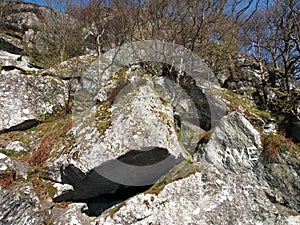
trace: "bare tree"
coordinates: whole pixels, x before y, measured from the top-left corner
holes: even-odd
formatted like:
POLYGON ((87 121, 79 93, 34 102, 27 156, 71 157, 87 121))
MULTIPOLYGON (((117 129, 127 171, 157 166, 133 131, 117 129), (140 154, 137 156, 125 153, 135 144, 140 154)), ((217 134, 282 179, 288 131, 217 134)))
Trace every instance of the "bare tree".
POLYGON ((289 94, 290 92, 290 80, 299 75, 300 61, 300 5, 299 1, 293 0, 286 0, 282 1, 276 0, 271 3, 256 13, 252 19, 248 21, 244 29, 245 45, 248 45, 248 49, 251 47, 250 53, 260 61, 263 60, 266 62, 271 63, 274 67, 283 71, 286 82, 286 89, 289 94))
POLYGON ((59 63, 69 58, 79 55, 83 53, 83 49, 84 31, 82 24, 77 20, 73 18, 70 14, 63 12, 67 9, 73 5, 72 1, 66 0, 59 0, 51 1, 49 0, 49 6, 55 7, 58 10, 51 10, 45 15, 44 22, 39 29, 40 31, 36 38, 36 42, 40 44, 36 48, 38 53, 46 56, 44 60, 48 61, 49 66, 59 63))
POLYGON ((286 81, 286 88, 288 93, 290 93, 290 80, 299 72, 300 62, 300 21, 299 23, 300 15, 300 2, 296 0, 288 0, 280 1, 276 0, 275 5, 271 8, 270 13, 270 25, 276 29, 276 35, 277 43, 276 48, 278 52, 278 58, 280 61, 278 64, 283 68, 286 81))

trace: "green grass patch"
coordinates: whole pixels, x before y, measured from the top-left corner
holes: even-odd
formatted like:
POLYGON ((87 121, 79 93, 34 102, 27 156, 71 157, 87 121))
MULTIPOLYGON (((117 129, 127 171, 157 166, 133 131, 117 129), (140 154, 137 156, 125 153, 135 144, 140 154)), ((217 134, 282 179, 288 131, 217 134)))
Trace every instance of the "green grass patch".
POLYGON ((8 151, 4 149, 2 150, 0 150, 1 153, 9 157, 14 157, 15 156, 15 152, 11 151, 8 151))

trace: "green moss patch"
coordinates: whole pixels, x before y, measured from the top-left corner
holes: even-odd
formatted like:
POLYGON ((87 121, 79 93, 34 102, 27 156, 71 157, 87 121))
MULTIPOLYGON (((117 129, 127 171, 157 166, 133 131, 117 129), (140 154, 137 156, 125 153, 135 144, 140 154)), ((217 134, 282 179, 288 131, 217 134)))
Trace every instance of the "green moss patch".
POLYGON ((113 88, 111 88, 108 92, 107 99, 101 102, 97 105, 97 108, 95 116, 95 120, 97 128, 98 131, 100 135, 103 135, 105 131, 109 128, 112 122, 112 118, 111 107, 116 97, 119 93, 128 83, 127 76, 126 78, 126 73, 128 69, 126 66, 111 76, 110 79, 111 81, 115 81, 116 83, 113 88))
POLYGON ((165 175, 161 178, 148 190, 144 193, 154 194, 158 195, 164 188, 166 185, 177 180, 179 180, 187 177, 190 175, 200 171, 200 165, 197 163, 193 163, 192 161, 188 160, 186 160, 181 163, 173 168, 165 175))
POLYGON ((97 106, 97 112, 96 110, 95 120, 97 128, 98 131, 100 135, 104 134, 105 130, 109 128, 111 124, 111 104, 113 104, 109 101, 105 101, 103 102, 97 106))
POLYGON ((109 215, 112 219, 114 215, 114 214, 119 211, 121 207, 125 206, 125 202, 122 202, 118 204, 112 208, 109 212, 109 215))
POLYGON ((211 90, 211 93, 220 96, 226 100, 227 100, 226 105, 230 110, 231 111, 236 111, 241 113, 251 122, 254 127, 260 131, 262 131, 262 126, 264 125, 264 121, 269 121, 272 117, 271 113, 260 109, 246 97, 226 89, 214 89, 216 90, 211 90))

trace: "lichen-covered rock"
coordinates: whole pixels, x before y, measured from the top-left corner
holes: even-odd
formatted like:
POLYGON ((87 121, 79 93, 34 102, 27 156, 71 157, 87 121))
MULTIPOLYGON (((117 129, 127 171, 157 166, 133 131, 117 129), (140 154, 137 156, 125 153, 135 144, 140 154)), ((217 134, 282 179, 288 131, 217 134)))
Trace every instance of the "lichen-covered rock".
POLYGON ((230 170, 235 173, 240 174, 247 173, 255 176, 258 174, 252 174, 258 169, 260 165, 259 160, 261 149, 260 133, 252 126, 250 122, 246 119, 239 113, 234 112, 224 117, 223 117, 219 124, 214 130, 208 143, 205 155, 205 159, 210 162, 217 166, 230 170))
POLYGON ((21 195, 13 191, 0 188, 0 224, 9 224, 26 225, 30 224, 31 225, 40 225, 43 221, 43 217, 40 213, 40 206, 36 203, 30 200, 29 198, 21 196, 21 195))
POLYGON ((258 182, 258 184, 265 188, 264 190, 272 202, 277 202, 295 211, 300 211, 300 184, 299 180, 300 174, 300 162, 286 153, 278 153, 275 158, 270 157, 268 158, 263 157, 259 133, 241 114, 234 112, 223 118, 218 126, 214 130, 208 143, 204 158, 215 165, 229 170, 237 174, 246 174, 250 177, 258 182))
POLYGON ((32 183, 26 182, 28 183, 19 183, 17 184, 13 187, 13 191, 17 192, 19 194, 23 197, 25 197, 29 199, 31 201, 36 204, 40 203, 40 201, 35 191, 32 183))
POLYGON ((163 100, 161 96, 153 89, 152 79, 142 78, 135 83, 131 84, 126 88, 117 96, 115 96, 113 104, 107 101, 104 101, 92 109, 89 114, 85 114, 75 124, 69 133, 74 137, 71 151, 67 150, 66 145, 64 151, 60 154, 56 154, 53 158, 49 160, 48 167, 52 174, 52 178, 64 183, 68 183, 74 186, 74 191, 65 194, 57 199, 84 199, 93 197, 105 193, 114 193, 120 185, 141 186, 153 184, 157 179, 168 171, 175 164, 181 160, 182 155, 187 154, 178 140, 173 117, 173 110, 170 104, 163 100))
POLYGON ((82 75, 83 73, 97 57, 97 55, 92 53, 91 54, 83 55, 84 56, 75 57, 63 62, 56 66, 52 68, 42 71, 41 75, 44 76, 49 76, 58 77, 65 80, 70 79, 79 79, 82 75))
POLYGON ((51 214, 49 220, 53 225, 87 225, 91 223, 91 219, 85 214, 82 212, 87 208, 86 204, 82 203, 75 203, 68 205, 66 209, 54 208, 51 212, 51 214))
POLYGON ((283 205, 295 211, 300 212, 300 164, 299 160, 295 159, 286 154, 280 154, 274 159, 269 160, 264 163, 264 179, 267 183, 269 187, 265 189, 266 193, 272 201, 283 205))
POLYGON ((0 123, 0 133, 9 130, 24 130, 32 126, 36 125, 37 121, 41 121, 45 119, 47 115, 52 114, 60 110, 65 105, 67 96, 64 83, 57 79, 49 77, 41 77, 30 75, 21 74, 18 70, 13 70, 9 71, 2 71, 0 78, 0 112, 1 116, 0 123))
POLYGON ((27 163, 22 162, 18 160, 13 160, 14 167, 15 173, 16 178, 21 178, 26 179, 28 178, 28 174, 29 166, 27 163))
POLYGON ((5 34, 1 34, 0 32, 0 50, 10 52, 8 53, 17 54, 19 55, 22 54, 24 50, 24 45, 23 47, 22 42, 21 40, 10 36, 5 34))
POLYGON ((26 56, 15 55, 15 54, 4 53, 0 59, 0 62, 2 62, 2 70, 7 71, 15 69, 20 71, 21 72, 25 73, 34 74, 38 73, 38 72, 40 68, 30 63, 30 58, 26 56))
POLYGON ((159 224, 163 225, 168 224, 181 224, 185 225, 190 224, 266 224, 288 224, 286 216, 280 214, 274 205, 269 200, 260 186, 254 181, 245 176, 236 175, 230 171, 215 167, 214 165, 202 165, 199 172, 177 181, 172 182, 166 185, 162 191, 157 194, 143 193, 131 198, 123 203, 104 212, 93 224, 109 225, 118 224, 159 224))
MULTIPOLYGON (((9 28, 20 31, 28 30, 29 28, 33 28, 37 29, 41 22, 37 16, 34 12, 20 12, 16 13, 13 13, 9 15, 5 18, 5 23, 9 28)), ((39 7, 34 7, 37 8, 39 7)))
POLYGON ((8 172, 12 172, 10 171, 14 170, 14 168, 13 161, 9 157, 2 153, 0 153, 0 175, 4 175, 8 172))
POLYGON ((290 225, 296 225, 300 224, 300 216, 289 216, 287 219, 287 223, 290 225))
POLYGON ((29 151, 29 149, 23 145, 23 143, 19 141, 13 141, 6 145, 5 150, 16 152, 29 151))
POLYGON ((184 145, 187 149, 196 149, 197 146, 200 139, 204 136, 205 132, 206 131, 200 128, 200 127, 188 122, 189 121, 183 121, 181 122, 180 131, 180 137, 184 145))

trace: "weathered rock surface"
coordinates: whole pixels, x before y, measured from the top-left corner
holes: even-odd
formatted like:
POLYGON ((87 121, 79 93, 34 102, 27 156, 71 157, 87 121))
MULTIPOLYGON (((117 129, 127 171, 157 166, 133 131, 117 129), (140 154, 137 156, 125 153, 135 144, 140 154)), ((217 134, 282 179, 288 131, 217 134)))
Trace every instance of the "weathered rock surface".
POLYGON ((222 86, 231 90, 237 90, 241 92, 248 92, 250 93, 261 88, 264 84, 262 83, 265 81, 272 87, 276 88, 280 87, 284 87, 284 82, 285 82, 283 74, 277 70, 271 70, 263 65, 262 66, 253 58, 249 56, 245 55, 236 55, 235 57, 233 71, 229 72, 230 71, 224 71, 223 73, 217 74, 222 85, 222 86))
POLYGON ((70 133, 76 140, 73 144, 71 152, 65 149, 65 153, 55 155, 55 158, 49 160, 49 169, 53 175, 52 179, 56 179, 57 181, 70 184, 74 186, 74 191, 67 193, 60 198, 65 199, 84 199, 94 197, 101 194, 108 193, 113 193, 118 189, 120 185, 139 186, 146 186, 152 184, 175 164, 185 152, 177 138, 173 116, 173 111, 171 106, 167 103, 162 101, 160 96, 156 93, 151 85, 151 80, 147 79, 141 79, 135 84, 129 87, 117 97, 112 105, 108 102, 100 103, 97 110, 95 107, 90 115, 83 114, 82 120, 73 127, 70 133))
POLYGON ((24 50, 24 45, 23 47, 22 42, 21 40, 10 36, 6 34, 0 34, 0 50, 8 52, 14 54, 18 54, 18 55, 22 54, 24 50))
POLYGON ((38 205, 40 202, 40 201, 37 195, 34 190, 33 184, 31 183, 24 183, 20 184, 17 184, 17 185, 13 187, 13 191, 17 192, 19 194, 23 197, 27 198, 28 199, 32 202, 38 205))
POLYGON ((51 212, 49 219, 53 225, 87 225, 91 223, 91 219, 85 214, 83 214, 83 210, 87 208, 86 204, 82 203, 74 203, 69 205, 67 205, 69 206, 65 209, 54 208, 51 212))
POLYGON ((9 157, 2 153, 0 153, 0 175, 3 175, 7 173, 8 172, 12 172, 10 171, 14 170, 14 168, 13 161, 9 157))
POLYGON ((93 224, 101 224, 105 225, 120 224, 213 224, 288 224, 286 216, 280 214, 276 208, 268 199, 261 187, 254 181, 245 176, 236 175, 230 171, 219 168, 212 165, 203 165, 198 172, 183 179, 167 184, 159 194, 143 193, 131 198, 115 208, 109 209, 96 220, 93 224))
POLYGON ((298 160, 292 157, 287 153, 280 153, 273 159, 265 160, 263 156, 260 141, 260 136, 257 130, 242 116, 238 113, 234 112, 223 118, 218 126, 214 130, 208 143, 205 155, 205 159, 215 165, 229 170, 237 174, 246 174, 250 177, 258 182, 258 184, 262 186, 272 202, 279 203, 299 212, 300 186, 299 178, 300 164, 298 160))
MULTIPOLYGON (((2 27, 0 34, 0 49, 1 49, 14 54, 32 56, 42 67, 47 65, 44 60, 45 53, 54 55, 60 53, 56 51, 63 40, 61 31, 64 29, 68 29, 69 38, 71 37, 70 33, 73 33, 75 39, 73 43, 69 44, 69 41, 64 40, 68 48, 73 48, 75 44, 78 44, 78 48, 77 52, 83 52, 84 48, 83 44, 85 33, 89 31, 83 29, 77 21, 70 15, 48 7, 39 6, 31 3, 19 2, 15 1, 3 2, 3 0, 0 4, 2 14, 1 15, 1 23, 2 27)), ((70 55, 72 51, 68 53, 71 57, 76 55, 70 55)))
POLYGON ((17 193, 13 191, 2 189, 0 186, 0 224, 8 224, 29 225, 27 224, 36 225, 40 225, 43 221, 43 217, 40 213, 40 206, 26 197, 24 197, 17 193))
POLYGON ((57 66, 53 68, 52 68, 42 71, 41 75, 44 76, 52 76, 60 78, 65 80, 74 79, 80 79, 84 71, 89 67, 92 62, 96 60, 97 56, 96 54, 90 53, 92 54, 82 55, 84 56, 75 57, 63 62, 57 66))
POLYGON ((268 184, 269 188, 265 190, 271 201, 275 203, 279 203, 295 211, 300 212, 300 164, 298 160, 292 157, 287 154, 280 154, 274 159, 272 159, 264 163, 264 179, 268 184))
POLYGON ((65 105, 67 96, 66 91, 67 91, 63 83, 57 79, 49 77, 38 77, 30 75, 21 74, 16 70, 9 71, 2 71, 0 78, 0 112, 1 116, 0 125, 0 133, 9 130, 25 130, 37 124, 37 122, 43 120, 48 115, 59 111, 65 105))
MULTIPOLYGON (((226 112, 223 102, 213 96, 215 84, 211 91, 205 90, 206 80, 201 79, 202 75, 213 80, 215 76, 202 64, 193 79, 186 75, 175 77, 163 67, 151 73, 146 67, 151 65, 136 64, 127 57, 129 48, 119 56, 116 51, 109 56, 116 59, 112 66, 105 63, 105 58, 100 66, 97 61, 89 65, 97 57, 92 54, 73 58, 42 72, 44 51, 62 56, 56 48, 61 42, 60 31, 69 28, 68 32, 75 31, 78 39, 66 42, 68 48, 75 44, 85 48, 83 39, 81 29, 72 17, 46 7, 40 7, 33 4, 17 2, 2 3, 2 9, 0 40, 0 150, 9 156, 0 153, 0 168, 1 184, 11 190, 0 189, 0 224, 80 224, 84 225, 137 224, 300 224, 300 217, 287 215, 278 205, 286 206, 292 215, 300 211, 300 163, 288 154, 281 154, 266 161, 261 154, 260 135, 244 117, 250 116, 266 133, 279 132, 280 126, 268 115, 258 116, 238 104, 232 110, 239 109, 244 114, 232 113, 222 119, 213 131, 208 144, 199 145, 200 138, 208 139, 211 129, 226 112), (43 120, 50 114, 58 112, 65 106, 66 102, 70 103, 65 111, 74 111, 73 129, 67 114, 66 123, 54 121, 39 126, 23 133, 10 131, 27 129, 43 120), (174 170, 170 169, 185 158, 191 159, 190 155, 200 147, 204 151, 205 159, 213 164, 184 162, 174 170), (48 160, 42 159, 37 167, 32 159, 50 154, 48 160), (75 91, 79 93, 72 102, 68 99, 75 91), (53 203, 53 201, 72 201, 85 203, 53 203), (107 67, 118 67, 113 75, 107 67), (81 78, 82 73, 88 66, 87 77, 81 78), (158 179, 170 170, 169 175, 158 179), (34 59, 41 67, 34 64, 34 59), (191 165, 190 171, 186 165, 191 165), (149 188, 157 180, 156 184, 149 188)), ((218 77, 223 86, 242 94, 251 100, 254 109, 257 102, 262 109, 268 106, 272 112, 283 111, 285 117, 298 118, 289 122, 288 135, 297 141, 299 130, 299 95, 292 96, 294 103, 281 108, 281 103, 289 98, 283 93, 284 81, 280 71, 268 71, 250 58, 238 56, 232 71, 226 71, 218 77), (263 79, 271 85, 266 86, 263 79)), ((96 44, 90 42, 91 49, 96 44)))
POLYGON ((18 152, 25 151, 29 151, 29 149, 23 145, 23 143, 19 141, 13 141, 15 142, 10 142, 10 143, 6 145, 5 149, 9 151, 18 152))
MULTIPOLYGON (((5 18, 5 22, 8 27, 15 30, 22 31, 30 29, 28 28, 33 28, 37 29, 41 22, 35 13, 33 12, 27 11, 29 12, 19 12, 13 13, 9 15, 5 18)), ((32 11, 33 10, 35 10, 33 8, 39 8, 37 7, 32 7, 32 11)))
POLYGON ((259 174, 253 174, 253 172, 257 170, 259 165, 259 160, 261 148, 260 136, 259 132, 255 129, 247 119, 237 112, 234 112, 222 118, 219 125, 215 128, 208 143, 205 155, 205 159, 210 162, 217 166, 222 167, 231 171, 238 174, 248 173, 252 173, 253 177, 255 177, 259 174))
POLYGON ((15 173, 16 178, 21 178, 26 179, 28 178, 28 174, 29 166, 27 163, 22 162, 18 160, 13 160, 14 167, 15 173))
POLYGON ((7 71, 9 71, 15 69, 20 71, 21 72, 31 74, 36 74, 39 70, 40 68, 37 66, 30 63, 30 61, 29 57, 25 56, 23 56, 7 53, 9 52, 3 52, 2 56, 0 57, 0 61, 2 64, 2 70, 7 71))

